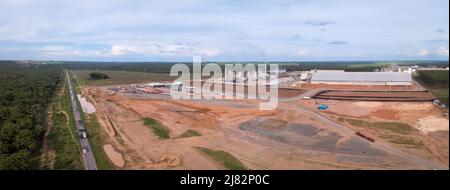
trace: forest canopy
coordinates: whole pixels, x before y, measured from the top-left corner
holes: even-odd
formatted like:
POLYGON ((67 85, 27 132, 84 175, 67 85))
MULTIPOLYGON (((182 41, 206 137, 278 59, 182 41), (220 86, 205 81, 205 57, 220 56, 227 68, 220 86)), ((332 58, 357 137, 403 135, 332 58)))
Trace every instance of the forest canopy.
POLYGON ((53 96, 58 84, 62 79, 61 69, 56 68, 44 65, 19 65, 12 62, 0 62, 0 144, 0 170, 23 169, 36 169, 37 165, 37 157, 39 145, 43 136, 47 108, 53 96))
POLYGON ((95 80, 108 79, 109 77, 109 76, 103 73, 95 72, 89 74, 90 78, 90 79, 95 80))

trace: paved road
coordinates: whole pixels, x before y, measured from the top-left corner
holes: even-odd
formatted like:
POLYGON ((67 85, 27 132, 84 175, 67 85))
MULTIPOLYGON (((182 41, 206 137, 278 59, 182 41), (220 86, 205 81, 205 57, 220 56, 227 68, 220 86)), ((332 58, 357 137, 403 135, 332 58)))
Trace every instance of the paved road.
MULTIPOLYGON (((97 166, 93 154, 92 149, 89 142, 87 138, 84 138, 80 137, 80 142, 81 148, 86 150, 86 153, 82 152, 82 156, 86 170, 97 170, 97 166)), ((72 84, 70 80, 68 73, 66 69, 66 74, 68 82, 69 88, 70 97, 71 97, 72 108, 76 124, 77 129, 80 133, 80 131, 85 131, 84 125, 80 114, 73 90, 72 84)))

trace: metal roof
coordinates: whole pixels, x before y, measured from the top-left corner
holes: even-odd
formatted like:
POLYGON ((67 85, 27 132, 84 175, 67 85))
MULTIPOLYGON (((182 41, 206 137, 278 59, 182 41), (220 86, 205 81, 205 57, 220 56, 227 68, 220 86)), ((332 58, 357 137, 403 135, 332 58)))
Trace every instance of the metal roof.
POLYGON ((411 74, 403 72, 320 72, 312 75, 311 81, 332 81, 353 82, 412 82, 411 74))

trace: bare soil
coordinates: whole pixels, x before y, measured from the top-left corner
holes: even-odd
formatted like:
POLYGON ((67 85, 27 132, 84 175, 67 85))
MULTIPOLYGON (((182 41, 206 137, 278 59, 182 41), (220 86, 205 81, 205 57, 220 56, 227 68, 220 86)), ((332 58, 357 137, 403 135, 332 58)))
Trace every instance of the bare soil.
POLYGON ((415 101, 413 102, 420 101, 431 101, 436 99, 431 93, 424 91, 344 91, 329 90, 318 94, 314 98, 322 99, 345 100, 378 101, 415 101))
MULTIPOLYGON (((248 169, 428 169, 433 168, 435 164, 428 165, 427 161, 406 158, 392 153, 357 137, 351 126, 347 129, 338 129, 309 111, 305 106, 316 112, 315 103, 304 104, 296 100, 280 102, 278 109, 270 111, 262 111, 258 109, 259 102, 247 100, 173 100, 160 95, 141 97, 118 93, 114 94, 103 87, 86 87, 83 94, 95 100, 96 113, 100 124, 109 135, 109 142, 115 151, 122 154, 124 162, 123 169, 219 169, 224 167, 200 153, 194 147, 204 147, 210 149, 224 151, 239 159, 248 169), (150 128, 143 124, 143 117, 153 118, 170 129, 170 137, 177 137, 190 129, 198 131, 203 135, 189 138, 173 138, 165 140, 159 139, 150 128)), ((408 112, 393 105, 387 108, 383 102, 376 105, 368 105, 336 101, 327 113, 332 117, 341 115, 370 118, 377 113, 380 119, 389 119, 375 110, 380 109, 392 109, 401 120, 406 120, 429 111, 431 115, 436 114, 430 107, 425 106, 423 110, 408 112)))
MULTIPOLYGON (((320 102, 329 105, 329 110, 322 112, 332 117, 344 119, 345 118, 360 120, 365 122, 404 123, 415 129, 417 132, 405 135, 393 133, 382 129, 376 130, 365 128, 356 127, 349 124, 348 126, 356 130, 363 131, 373 136, 377 136, 377 140, 385 140, 396 146, 400 147, 409 152, 438 161, 448 166, 448 151, 449 147, 448 143, 449 123, 448 117, 443 110, 439 109, 430 102, 374 102, 352 101, 341 101, 336 100, 332 101, 326 101, 320 102), (436 136, 434 132, 441 133, 447 135, 442 135, 436 136)), ((318 105, 308 105, 313 109, 318 105)))
POLYGON ((104 145, 103 148, 105 152, 115 166, 119 167, 123 167, 125 164, 125 162, 123 158, 121 153, 117 152, 114 147, 110 144, 106 144, 108 145, 104 145))

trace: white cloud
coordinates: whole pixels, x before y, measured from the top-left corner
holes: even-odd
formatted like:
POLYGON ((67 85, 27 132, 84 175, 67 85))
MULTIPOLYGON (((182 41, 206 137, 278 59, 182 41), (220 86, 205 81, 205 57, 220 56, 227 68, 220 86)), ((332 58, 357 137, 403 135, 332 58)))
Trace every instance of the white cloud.
POLYGON ((120 56, 126 54, 128 48, 126 47, 128 46, 120 45, 113 45, 109 53, 113 56, 120 56))
POLYGON ((443 56, 449 56, 449 49, 446 47, 443 46, 439 48, 436 53, 438 54, 436 55, 443 56))
MULTIPOLYGON (((336 60, 335 54, 340 54, 340 60, 352 59, 355 52, 362 55, 356 59, 401 59, 413 55, 417 57, 416 50, 426 47, 425 54, 436 56, 440 54, 446 55, 445 51, 436 52, 439 46, 449 46, 443 42, 418 46, 413 46, 414 41, 430 39, 445 39, 449 37, 441 31, 448 31, 448 17, 443 17, 441 13, 448 13, 448 1, 436 0, 418 0, 411 4, 408 0, 385 2, 373 1, 363 4, 356 0, 329 2, 324 6, 322 1, 293 0, 271 1, 207 1, 203 0, 141 1, 130 3, 124 0, 81 0, 83 2, 50 0, 0 0, 0 48, 8 47, 19 47, 17 53, 10 51, 4 57, 16 57, 25 58, 35 52, 36 57, 52 58, 54 54, 74 55, 76 59, 84 60, 79 56, 84 54, 106 58, 93 60, 125 60, 129 59, 140 60, 183 60, 195 54, 214 57, 214 60, 243 60, 250 61, 255 59, 274 60, 294 60, 307 55, 311 59, 336 60), (37 47, 59 44, 66 47, 60 49, 56 48, 33 52, 37 47), (331 46, 327 42, 338 39, 334 44, 346 44, 346 46, 331 46), (15 46, 11 41, 20 42, 19 46, 15 46), (187 43, 199 43, 194 47, 187 43), (413 30, 418 32, 404 33, 413 30), (317 42, 312 39, 322 39, 317 42), (299 46, 305 50, 298 50, 299 46), (406 14, 412 12, 417 14, 406 14), (418 49, 408 49, 414 47, 418 49)), ((71 59, 68 55, 62 59, 71 59)))
POLYGON ((7 51, 17 51, 20 49, 16 47, 8 47, 6 48, 2 48, 2 50, 7 51))
POLYGON ((42 52, 46 55, 61 56, 77 56, 81 57, 88 56, 94 56, 98 57, 107 55, 103 52, 96 50, 84 50, 74 49, 70 47, 60 46, 48 45, 50 46, 45 46, 41 48, 38 48, 38 51, 42 52))
POLYGON ((202 54, 209 57, 213 57, 218 55, 222 52, 221 51, 213 49, 205 49, 207 50, 202 50, 201 49, 200 54, 202 54))
POLYGON ((297 55, 301 56, 305 56, 310 54, 311 53, 305 50, 298 50, 297 53, 297 55))
POLYGON ((186 56, 186 55, 190 56, 198 54, 206 56, 211 57, 219 55, 221 51, 215 49, 207 48, 198 48, 196 44, 166 44, 156 43, 158 44, 140 45, 122 45, 124 44, 113 45, 108 53, 111 56, 123 56, 129 54, 137 54, 147 56, 164 56, 168 55, 173 56, 186 56))
POLYGON ((426 49, 420 49, 417 53, 418 56, 426 56, 430 55, 430 52, 426 49))

